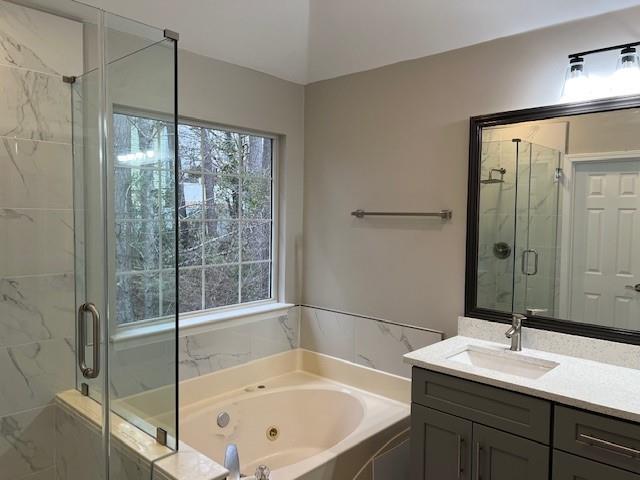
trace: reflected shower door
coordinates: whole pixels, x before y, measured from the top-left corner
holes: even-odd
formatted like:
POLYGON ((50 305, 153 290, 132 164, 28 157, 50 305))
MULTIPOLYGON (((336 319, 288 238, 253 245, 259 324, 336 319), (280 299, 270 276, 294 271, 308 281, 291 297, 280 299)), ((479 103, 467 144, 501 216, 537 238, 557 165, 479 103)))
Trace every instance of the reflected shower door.
POLYGON ((515 240, 516 252, 514 268, 514 311, 528 315, 555 316, 558 308, 557 288, 558 280, 558 226, 560 193, 558 171, 562 155, 557 150, 526 142, 518 142, 516 218, 515 240))

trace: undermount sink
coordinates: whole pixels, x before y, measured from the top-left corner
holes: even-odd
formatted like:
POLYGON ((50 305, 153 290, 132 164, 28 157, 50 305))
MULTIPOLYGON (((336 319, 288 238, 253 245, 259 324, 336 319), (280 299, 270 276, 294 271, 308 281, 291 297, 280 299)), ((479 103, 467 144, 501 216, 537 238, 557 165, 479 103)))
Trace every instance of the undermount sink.
POLYGON ((559 365, 558 363, 529 356, 524 354, 512 352, 508 350, 499 350, 470 345, 463 350, 446 358, 452 361, 490 370, 531 379, 538 379, 559 365))

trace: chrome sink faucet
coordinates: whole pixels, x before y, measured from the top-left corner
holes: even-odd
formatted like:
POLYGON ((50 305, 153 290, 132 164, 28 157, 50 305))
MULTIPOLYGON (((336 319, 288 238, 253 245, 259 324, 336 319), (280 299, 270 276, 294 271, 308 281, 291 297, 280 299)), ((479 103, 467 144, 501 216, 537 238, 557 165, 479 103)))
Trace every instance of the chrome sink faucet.
POLYGON ((509 329, 505 334, 506 337, 511 340, 511 344, 510 351, 522 351, 522 337, 521 333, 522 325, 522 321, 528 317, 520 314, 514 313, 512 315, 512 325, 509 329))

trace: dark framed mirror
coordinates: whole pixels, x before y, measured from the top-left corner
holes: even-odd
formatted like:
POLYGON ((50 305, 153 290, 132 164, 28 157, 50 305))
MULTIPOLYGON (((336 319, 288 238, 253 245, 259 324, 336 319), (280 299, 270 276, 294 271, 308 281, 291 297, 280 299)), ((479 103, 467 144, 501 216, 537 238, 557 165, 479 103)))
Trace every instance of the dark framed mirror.
POLYGON ((620 342, 640 344, 640 95, 543 107, 478 116, 470 119, 470 137, 465 298, 465 316, 510 324, 512 312, 527 315, 524 326, 620 342))

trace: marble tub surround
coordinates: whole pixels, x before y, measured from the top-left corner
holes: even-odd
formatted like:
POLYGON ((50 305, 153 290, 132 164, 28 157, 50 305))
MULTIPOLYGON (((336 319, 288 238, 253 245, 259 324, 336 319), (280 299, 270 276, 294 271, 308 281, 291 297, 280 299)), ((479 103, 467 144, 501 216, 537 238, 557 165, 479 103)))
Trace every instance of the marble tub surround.
POLYGON ((410 353, 404 356, 406 362, 410 365, 522 393, 579 408, 640 423, 640 370, 632 369, 575 357, 526 348, 519 352, 511 352, 504 344, 462 336, 457 336, 410 353), (500 355, 516 359, 539 361, 553 366, 553 362, 559 364, 536 379, 523 376, 505 373, 491 369, 474 366, 449 358, 466 350, 470 345, 491 350, 500 355))
POLYGON ((271 378, 297 371, 305 372, 381 395, 406 404, 410 404, 410 381, 402 377, 386 373, 327 355, 299 348, 254 361, 197 378, 180 382, 180 408, 186 407, 208 397, 221 395, 259 382, 265 378, 271 378))
MULTIPOLYGON (((181 441, 177 453, 159 444, 151 437, 116 415, 111 415, 111 426, 112 450, 110 467, 117 479, 127 480, 220 480, 226 478, 227 470, 181 441)), ((84 480, 88 478, 102 479, 102 449, 100 433, 102 414, 100 405, 89 397, 83 396, 74 389, 58 394, 56 401, 59 410, 56 420, 56 443, 59 447, 56 453, 57 480, 84 480)))
POLYGON ((208 331, 194 334, 180 335, 178 347, 180 379, 185 380, 243 364, 251 361, 298 348, 299 344, 299 308, 295 307, 290 309, 287 315, 251 321, 237 322, 233 320, 222 322, 208 331))
POLYGON ((402 356, 422 346, 429 345, 442 340, 442 334, 423 329, 345 313, 339 313, 314 307, 302 306, 300 324, 300 346, 305 349, 318 352, 369 367, 409 378, 411 374, 410 368, 402 362, 402 356))
MULTIPOLYGON (((628 368, 640 369, 640 346, 548 331, 524 327, 522 331, 524 347, 536 350, 565 355, 628 368)), ((506 324, 467 317, 458 317, 458 335, 480 339, 507 345, 510 341, 504 337, 504 333, 510 326, 506 324)))

